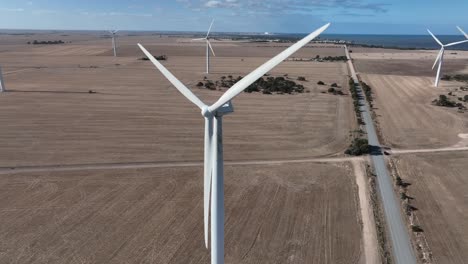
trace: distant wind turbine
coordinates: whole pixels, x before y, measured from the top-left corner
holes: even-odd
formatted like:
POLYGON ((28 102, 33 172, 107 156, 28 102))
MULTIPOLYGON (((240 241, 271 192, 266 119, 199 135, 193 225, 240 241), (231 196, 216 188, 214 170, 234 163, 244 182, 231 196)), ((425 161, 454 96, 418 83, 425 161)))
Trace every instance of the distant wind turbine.
POLYGON ((462 27, 457 26, 457 28, 468 40, 468 34, 464 32, 461 28, 462 27))
POLYGON ((444 54, 445 48, 448 47, 468 42, 468 40, 460 41, 447 44, 443 44, 436 38, 432 32, 428 29, 429 34, 430 34, 441 47, 441 48, 435 61, 432 68, 433 70, 438 62, 438 66, 437 73, 434 86, 437 88, 440 80, 440 75, 442 67, 444 54))
POLYGON ((206 73, 209 74, 210 66, 210 49, 214 57, 215 56, 216 56, 214 51, 209 40, 210 39, 209 37, 214 21, 214 19, 213 19, 210 26, 206 36, 207 37, 195 39, 192 39, 192 41, 205 41, 206 43, 206 73))
POLYGON ((201 113, 205 120, 204 151, 204 223, 205 245, 208 249, 208 241, 209 217, 211 212, 211 264, 224 264, 224 174, 222 131, 222 116, 234 112, 231 100, 249 86, 265 74, 319 35, 329 27, 330 23, 328 23, 285 50, 259 67, 236 83, 228 90, 211 106, 205 104, 188 88, 181 82, 149 53, 141 44, 137 44, 140 48, 156 67, 186 98, 201 109, 201 113), (211 211, 210 209, 210 200, 211 202, 211 211))
POLYGON ((120 30, 110 30, 112 31, 108 31, 112 34, 112 45, 113 49, 114 57, 117 57, 116 39, 116 33, 120 30))
POLYGON ((4 83, 2 70, 0 66, 0 92, 5 92, 6 90, 4 83))

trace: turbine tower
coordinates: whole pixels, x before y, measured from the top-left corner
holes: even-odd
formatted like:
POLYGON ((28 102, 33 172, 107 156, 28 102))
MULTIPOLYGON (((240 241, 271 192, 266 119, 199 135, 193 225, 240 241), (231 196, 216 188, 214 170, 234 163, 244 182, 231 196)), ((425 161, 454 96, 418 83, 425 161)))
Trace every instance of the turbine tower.
POLYGON ((461 28, 462 27, 457 26, 457 28, 468 40, 468 34, 464 32, 461 28))
POLYGON ((4 83, 2 70, 0 66, 0 92, 5 92, 6 90, 4 83))
POLYGON ((468 40, 460 41, 447 44, 442 44, 442 42, 437 39, 432 32, 428 29, 429 34, 430 34, 441 47, 441 48, 435 61, 432 68, 433 70, 438 62, 438 66, 437 73, 434 85, 436 87, 438 87, 440 79, 440 75, 442 67, 445 48, 448 47, 463 43, 468 42, 468 40))
POLYGON ((209 74, 210 66, 210 49, 214 57, 215 56, 216 56, 209 40, 210 39, 209 37, 214 21, 214 19, 213 19, 210 26, 206 36, 207 37, 195 39, 192 39, 192 41, 205 41, 206 43, 206 73, 209 74))
POLYGON ((114 57, 117 57, 116 42, 116 33, 120 30, 110 30, 112 31, 108 31, 112 34, 112 45, 113 49, 114 57))
POLYGON ((195 95, 191 91, 149 53, 141 44, 137 44, 140 48, 162 74, 190 101, 201 109, 201 113, 205 120, 204 149, 204 223, 205 245, 208 249, 208 241, 209 218, 211 213, 211 264, 224 264, 224 181, 222 129, 222 117, 234 111, 231 100, 250 85, 283 61, 319 35, 329 27, 330 23, 328 23, 285 50, 256 69, 234 85, 227 91, 211 106, 205 104, 195 95), (210 209, 210 200, 211 202, 211 211, 210 209))

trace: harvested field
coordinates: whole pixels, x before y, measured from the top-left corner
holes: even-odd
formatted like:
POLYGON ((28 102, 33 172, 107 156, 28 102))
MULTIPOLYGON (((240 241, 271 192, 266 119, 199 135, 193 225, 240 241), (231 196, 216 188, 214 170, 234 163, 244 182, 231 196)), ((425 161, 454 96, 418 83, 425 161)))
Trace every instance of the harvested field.
POLYGON ((415 199, 410 202, 417 208, 415 223, 421 226, 433 255, 434 263, 443 264, 464 264, 468 258, 468 216, 468 198, 467 193, 468 183, 467 172, 468 168, 466 161, 468 157, 468 152, 453 152, 451 153, 417 154, 407 155, 395 158, 400 176, 411 184, 408 188, 408 194, 415 199))
MULTIPOLYGON (((435 78, 436 72, 432 67, 438 51, 436 50, 403 50, 381 49, 359 48, 353 48, 353 56, 357 69, 360 73, 371 74, 414 76, 426 76, 435 78)), ((468 51, 460 51, 446 50, 444 57, 443 74, 449 74, 464 73, 468 72, 468 51)))
MULTIPOLYGON (((0 121, 3 125, 0 134, 0 166, 20 166, 54 164, 78 164, 82 163, 196 161, 202 160, 203 119, 198 109, 184 98, 149 62, 139 60, 135 57, 113 58, 102 56, 31 56, 29 61, 25 62, 22 57, 3 52, 0 56, 4 62, 5 81, 7 88, 13 92, 0 95, 0 121), (88 94, 89 90, 95 90, 98 94, 88 94)), ((329 84, 335 82, 345 87, 347 70, 344 63, 286 62, 272 71, 273 75, 282 76, 287 73, 294 80, 303 75, 308 81, 301 83, 311 92, 298 95, 279 95, 243 94, 234 100, 235 114, 225 117, 225 147, 227 160, 269 159, 292 159, 341 154, 348 144, 348 132, 356 127, 350 97, 321 94, 328 87, 315 85, 319 79, 329 84)), ((196 83, 204 78, 204 57, 169 57, 165 65, 207 102, 213 102, 223 93, 195 88, 196 83)), ((214 81, 225 75, 244 75, 263 63, 267 58, 250 58, 216 57, 213 61, 214 73, 208 77, 214 81)))
MULTIPOLYGON (((439 97, 440 94, 446 94, 461 85, 461 83, 441 81, 441 87, 437 88, 432 87, 433 78, 406 76, 389 75, 361 74, 362 79, 371 86, 374 92, 376 112, 378 116, 378 120, 384 143, 392 147, 399 148, 431 148, 452 146, 460 141, 458 134, 468 133, 468 113, 458 113, 456 108, 448 108, 431 105, 431 101, 439 97)), ((457 97, 451 97, 451 100, 457 101, 457 97)))
MULTIPOLYGON (((202 168, 174 168, 82 171, 71 172, 4 175, 0 176, 0 263, 208 263, 209 251, 204 248, 203 235, 202 168)), ((350 164, 335 165, 317 164, 272 165, 270 166, 226 166, 226 263, 358 263, 360 255, 361 236, 355 182, 350 164)))
MULTIPOLYGON (((203 242, 202 167, 176 167, 181 162, 201 162, 203 155, 203 119, 198 109, 184 98, 148 61, 139 60, 143 55, 134 45, 141 40, 152 53, 169 55, 165 65, 207 103, 214 102, 224 92, 195 88, 196 83, 204 79, 205 53, 203 44, 189 43, 188 39, 146 36, 125 36, 118 39, 121 58, 110 57, 110 40, 97 33, 63 36, 63 41, 73 41, 64 45, 35 46, 23 44, 32 38, 51 40, 61 39, 56 35, 15 37, 0 48, 0 58, 8 92, 0 94, 0 167, 81 164, 80 170, 66 171, 2 174, 0 178, 0 263, 207 263, 210 255, 203 242), (88 164, 123 164, 133 162, 166 163, 167 167, 139 169, 86 169, 88 164)), ((320 164, 241 165, 226 166, 226 263, 358 263, 362 259, 361 230, 356 187, 350 163, 320 164)), ((272 71, 271 76, 284 76, 295 81, 302 75, 307 81, 300 82, 310 92, 296 95, 242 94, 234 100, 235 113, 224 118, 225 159, 229 161, 288 160, 341 155, 349 142, 349 131, 356 128, 350 95, 339 96, 325 93, 331 83, 337 83, 347 91, 347 69, 344 63, 293 62, 288 61, 272 71), (319 79, 328 85, 317 86, 319 79)), ((206 77, 214 81, 228 75, 243 76, 289 45, 238 43, 230 41, 214 41, 218 57, 212 58, 213 73, 206 77)), ((315 47, 309 46, 297 57, 334 56, 344 55, 341 47, 315 47)))

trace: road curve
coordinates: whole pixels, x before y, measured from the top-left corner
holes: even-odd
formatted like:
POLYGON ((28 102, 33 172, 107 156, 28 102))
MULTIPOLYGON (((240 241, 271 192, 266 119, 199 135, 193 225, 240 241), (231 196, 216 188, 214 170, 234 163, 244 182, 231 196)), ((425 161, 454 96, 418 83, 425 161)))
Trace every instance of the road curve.
MULTIPOLYGON (((396 196, 392 184, 392 180, 386 166, 385 159, 382 153, 376 153, 371 156, 377 178, 377 183, 383 206, 391 242, 393 257, 396 264, 416 264, 417 262, 413 250, 405 223, 401 214, 400 205, 399 201, 396 196)), ((381 146, 379 141, 377 135, 367 102, 365 101, 359 81, 349 52, 346 45, 344 45, 345 51, 348 61, 349 70, 361 96, 360 105, 361 103, 360 111, 361 110, 366 130, 368 136, 369 144, 380 149, 381 146)))

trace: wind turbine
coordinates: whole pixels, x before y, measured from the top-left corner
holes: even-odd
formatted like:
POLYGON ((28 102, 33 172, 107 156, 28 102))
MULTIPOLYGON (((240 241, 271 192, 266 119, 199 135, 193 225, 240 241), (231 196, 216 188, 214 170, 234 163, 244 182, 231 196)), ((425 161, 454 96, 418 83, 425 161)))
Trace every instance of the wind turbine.
POLYGON ((468 34, 464 32, 461 28, 462 27, 457 26, 457 28, 468 40, 468 34))
POLYGON ((114 57, 117 57, 116 44, 116 33, 120 30, 111 30, 108 32, 112 34, 112 45, 113 49, 114 57))
POLYGON ((435 61, 432 68, 433 70, 438 62, 439 63, 438 66, 436 78, 434 86, 437 88, 440 80, 440 74, 443 62, 443 59, 445 48, 448 47, 463 43, 468 42, 468 40, 460 41, 447 44, 445 44, 445 45, 440 42, 428 28, 427 30, 429 33, 441 47, 441 48, 435 61))
POLYGON ((209 40, 209 36, 214 22, 214 19, 213 19, 210 26, 206 36, 207 37, 195 39, 192 39, 192 41, 206 41, 206 73, 209 74, 210 66, 210 49, 214 57, 215 56, 216 56, 214 51, 209 40))
POLYGON ((222 117, 234 111, 231 100, 250 85, 283 61, 319 35, 329 27, 330 22, 310 34, 298 42, 265 63, 246 76, 234 85, 219 98, 215 103, 210 106, 205 104, 195 95, 191 91, 149 53, 141 44, 137 44, 140 48, 162 74, 190 101, 201 109, 201 113, 205 120, 204 151, 204 223, 205 245, 208 249, 208 233, 210 210, 211 212, 211 264, 224 264, 224 182, 222 128, 222 117), (210 208, 210 200, 211 202, 211 211, 210 208))
POLYGON ((3 79, 3 75, 1 67, 0 68, 0 92, 5 92, 6 90, 3 79))

